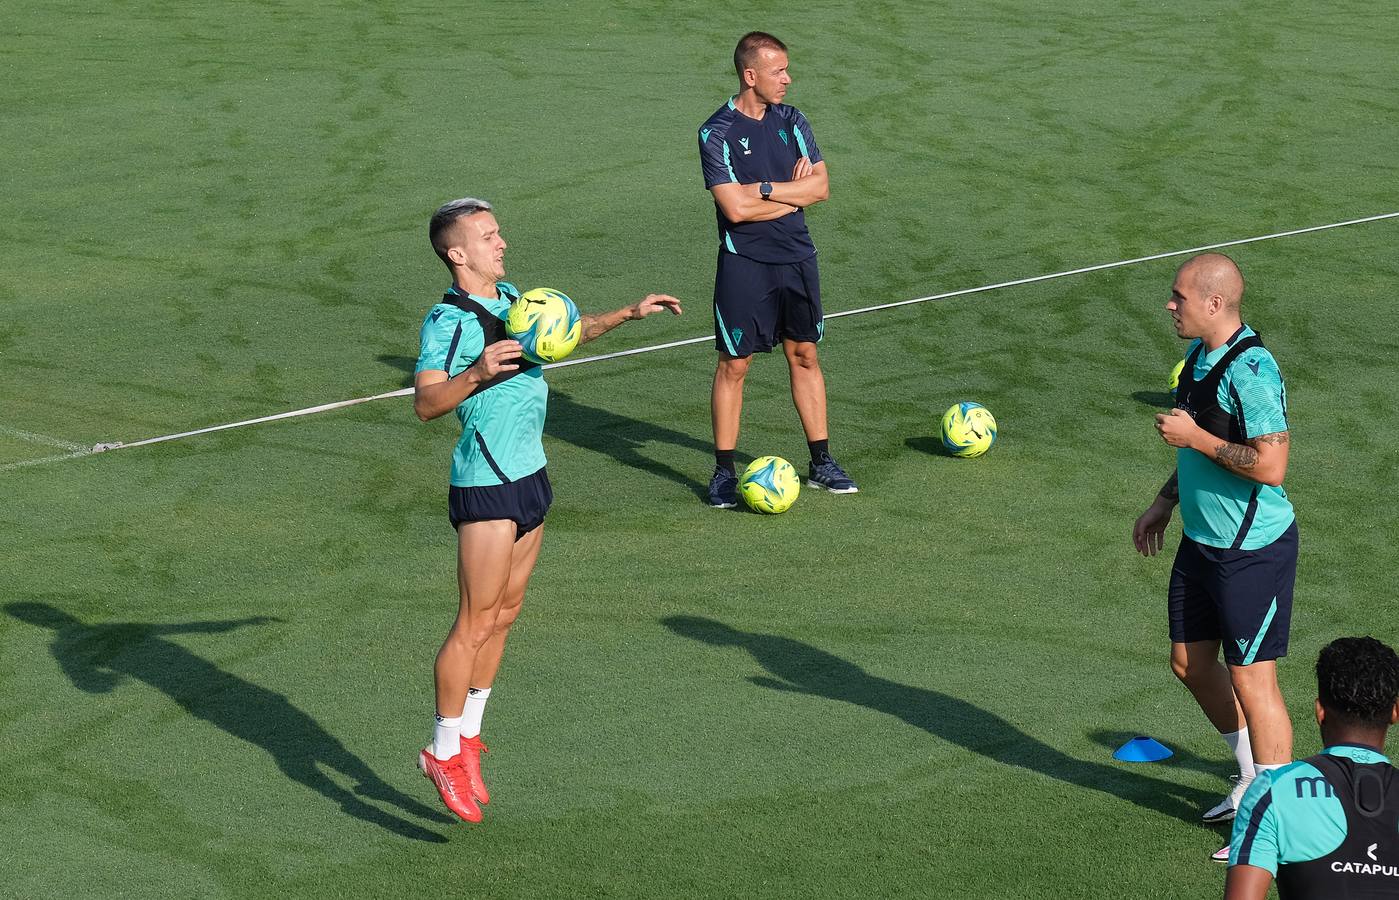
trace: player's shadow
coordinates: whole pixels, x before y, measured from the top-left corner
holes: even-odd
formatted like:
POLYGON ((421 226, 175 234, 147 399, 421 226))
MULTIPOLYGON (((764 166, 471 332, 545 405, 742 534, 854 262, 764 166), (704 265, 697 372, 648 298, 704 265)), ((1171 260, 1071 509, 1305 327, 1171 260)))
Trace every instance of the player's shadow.
POLYGON ((378 354, 375 360, 405 373, 403 379, 403 386, 408 387, 413 385, 415 381, 415 373, 417 362, 417 358, 390 354, 378 354))
POLYGON ((934 736, 1008 766, 1034 772, 1083 788, 1098 791, 1186 821, 1198 821, 1199 811, 1218 797, 1119 766, 1076 759, 1024 733, 1007 721, 964 700, 933 690, 906 685, 875 676, 849 661, 796 640, 775 635, 744 632, 714 620, 692 616, 672 616, 661 620, 664 626, 681 636, 715 646, 738 647, 748 652, 771 676, 753 676, 747 680, 762 687, 850 703, 891 715, 934 736))
POLYGON ((112 690, 129 677, 162 691, 190 714, 265 750, 286 776, 337 803, 346 813, 405 837, 428 842, 446 842, 444 837, 365 801, 364 797, 392 805, 400 811, 436 822, 454 821, 392 788, 313 719, 282 695, 234 676, 165 637, 170 635, 220 633, 279 620, 259 616, 234 620, 165 624, 132 622, 89 625, 50 604, 35 602, 10 602, 4 609, 15 619, 53 631, 50 651, 76 688, 98 695, 112 690), (338 785, 323 769, 333 770, 354 783, 353 791, 338 785))
POLYGON ((662 444, 698 452, 712 465, 713 444, 672 428, 580 403, 562 391, 550 389, 545 430, 550 436, 582 448, 608 456, 625 465, 674 482, 691 490, 697 497, 707 497, 707 482, 702 483, 686 472, 644 455, 641 451, 652 444, 662 444))
POLYGON ((1131 398, 1141 404, 1164 410, 1170 409, 1174 404, 1175 400, 1170 393, 1157 391, 1136 391, 1131 394, 1131 398))

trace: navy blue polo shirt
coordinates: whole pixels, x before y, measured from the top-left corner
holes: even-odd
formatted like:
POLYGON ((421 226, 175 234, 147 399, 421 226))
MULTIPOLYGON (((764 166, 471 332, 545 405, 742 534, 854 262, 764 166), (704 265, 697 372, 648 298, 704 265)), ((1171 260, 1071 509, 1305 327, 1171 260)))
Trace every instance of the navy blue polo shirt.
MULTIPOLYGON (((723 183, 789 182, 797 161, 805 155, 813 165, 823 159, 806 118, 794 106, 768 104, 761 119, 752 119, 738 110, 731 99, 700 126, 699 145, 706 190, 723 183)), ((721 250, 766 263, 791 263, 805 260, 816 252, 801 209, 773 221, 736 223, 730 222, 715 202, 721 250)))

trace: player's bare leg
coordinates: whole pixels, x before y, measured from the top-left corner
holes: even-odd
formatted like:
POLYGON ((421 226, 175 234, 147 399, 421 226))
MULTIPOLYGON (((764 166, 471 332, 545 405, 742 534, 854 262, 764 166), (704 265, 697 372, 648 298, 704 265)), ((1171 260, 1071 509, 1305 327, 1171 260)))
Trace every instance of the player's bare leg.
POLYGON ((1171 646, 1171 667, 1173 672, 1190 691, 1213 726, 1222 734, 1238 731, 1246 725, 1243 711, 1235 697, 1229 671, 1219 658, 1220 642, 1216 640, 1185 643, 1173 642, 1171 646))
POLYGON ((711 399, 712 422, 716 449, 734 449, 738 439, 745 381, 752 357, 731 357, 721 354, 717 364, 711 399))
POLYGON ((475 653, 461 725, 459 744, 461 764, 466 773, 471 792, 477 802, 484 805, 489 802, 490 797, 482 776, 480 756, 487 748, 481 736, 481 725, 486 703, 499 668, 508 635, 521 610, 526 589, 541 548, 543 527, 540 526, 513 543, 510 553, 509 576, 501 601, 494 608, 494 618, 472 616, 468 624, 468 643, 474 642, 481 635, 474 629, 490 626, 487 636, 475 653))
POLYGON ((792 397, 808 442, 828 439, 826 387, 823 373, 819 364, 817 345, 813 342, 802 342, 784 339, 783 348, 789 367, 792 397))
POLYGON ((842 494, 859 492, 855 483, 830 455, 828 443, 827 400, 824 376, 820 366, 816 343, 783 339, 783 350, 789 366, 792 397, 803 427, 811 456, 807 485, 842 494))
POLYGON ((1277 681, 1275 660, 1256 661, 1248 666, 1229 666, 1234 692, 1237 696, 1248 724, 1255 763, 1261 766, 1283 765, 1291 761, 1293 734, 1290 719, 1277 681))
POLYGON ((732 357, 721 353, 718 358, 711 397, 711 410, 716 453, 716 466, 708 488, 708 503, 717 508, 731 508, 737 505, 737 477, 734 470, 733 453, 737 446, 745 380, 752 357, 732 357))

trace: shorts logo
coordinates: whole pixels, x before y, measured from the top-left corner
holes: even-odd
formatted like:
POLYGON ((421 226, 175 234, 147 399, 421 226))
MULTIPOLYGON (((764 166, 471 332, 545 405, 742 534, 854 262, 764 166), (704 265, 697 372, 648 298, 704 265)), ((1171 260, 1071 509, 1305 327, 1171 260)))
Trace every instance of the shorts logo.
POLYGON ((704 128, 700 130, 700 135, 702 143, 707 143, 708 137, 710 136, 711 130, 710 128, 704 128))
POLYGON ((1239 646, 1240 652, 1246 652, 1248 648, 1250 641, 1247 639, 1237 639, 1236 642, 1239 646))
POLYGON ((789 141, 788 134, 785 129, 780 129, 778 134, 784 145, 787 145, 789 141))
POLYGON ((742 328, 731 328, 731 335, 733 339, 733 343, 737 346, 742 341, 743 333, 742 328))

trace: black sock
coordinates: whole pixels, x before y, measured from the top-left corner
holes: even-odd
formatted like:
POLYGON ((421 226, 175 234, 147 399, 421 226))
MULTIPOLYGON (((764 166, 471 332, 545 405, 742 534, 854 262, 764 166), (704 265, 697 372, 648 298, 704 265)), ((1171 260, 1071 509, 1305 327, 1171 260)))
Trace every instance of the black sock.
POLYGON ((735 465, 735 449, 723 450, 715 449, 715 455, 716 465, 730 473, 736 474, 735 465))
POLYGON ((828 448, 828 439, 823 439, 816 441, 808 441, 810 456, 813 465, 820 465, 831 460, 828 448))

